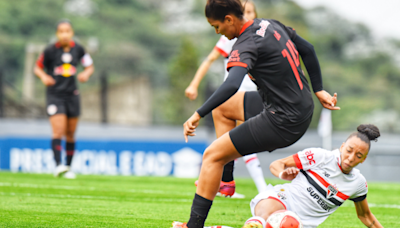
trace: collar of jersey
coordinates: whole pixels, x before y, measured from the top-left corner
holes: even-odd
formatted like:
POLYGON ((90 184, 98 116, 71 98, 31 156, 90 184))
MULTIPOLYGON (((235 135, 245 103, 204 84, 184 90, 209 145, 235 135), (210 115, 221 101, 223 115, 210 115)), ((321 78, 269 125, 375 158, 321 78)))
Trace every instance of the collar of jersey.
MULTIPOLYGON (((70 44, 69 45, 71 48, 75 46, 75 42, 74 41, 70 41, 70 44)), ((55 45, 57 48, 61 48, 61 46, 60 42, 56 42, 55 45)))
POLYGON ((243 26, 239 34, 240 35, 251 25, 253 24, 254 20, 248 20, 243 26))

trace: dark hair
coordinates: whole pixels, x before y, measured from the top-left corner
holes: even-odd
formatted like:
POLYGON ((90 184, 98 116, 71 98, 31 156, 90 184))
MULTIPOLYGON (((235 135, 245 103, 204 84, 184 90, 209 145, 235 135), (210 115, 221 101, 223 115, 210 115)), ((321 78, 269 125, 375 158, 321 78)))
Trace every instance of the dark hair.
POLYGON ((377 141, 377 138, 380 137, 380 133, 378 127, 372 124, 362 124, 357 127, 357 132, 352 133, 348 138, 349 139, 355 136, 356 136, 362 140, 363 141, 369 144, 369 148, 370 146, 370 141, 375 140, 373 141, 377 141))
POLYGON ((229 14, 233 14, 235 16, 240 19, 243 18, 244 7, 243 6, 240 0, 208 0, 205 9, 205 14, 207 18, 212 18, 210 19, 218 20, 223 22, 225 20, 225 16, 229 14))
POLYGON ((58 21, 56 25, 56 30, 58 30, 59 25, 62 24, 66 23, 70 25, 72 28, 72 24, 70 20, 68 19, 62 19, 58 21))

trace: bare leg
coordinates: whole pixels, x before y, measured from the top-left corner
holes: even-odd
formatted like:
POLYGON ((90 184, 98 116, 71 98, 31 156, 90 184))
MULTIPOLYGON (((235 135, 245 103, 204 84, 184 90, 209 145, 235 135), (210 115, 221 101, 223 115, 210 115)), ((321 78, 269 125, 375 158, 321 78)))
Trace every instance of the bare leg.
POLYGON ((285 210, 285 208, 281 203, 274 199, 265 199, 263 200, 262 200, 256 205, 254 213, 255 213, 255 216, 259 216, 267 220, 270 215, 275 212, 279 210, 285 210))
POLYGON ((65 134, 67 123, 67 116, 64 114, 56 114, 54 115, 49 117, 50 123, 52 127, 52 138, 55 139, 61 139, 65 134))

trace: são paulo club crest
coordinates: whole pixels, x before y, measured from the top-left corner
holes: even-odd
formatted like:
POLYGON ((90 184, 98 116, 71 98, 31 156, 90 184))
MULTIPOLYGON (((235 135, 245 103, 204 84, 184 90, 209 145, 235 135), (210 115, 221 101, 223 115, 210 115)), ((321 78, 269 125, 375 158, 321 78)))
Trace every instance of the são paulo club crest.
POLYGON ((63 53, 61 57, 62 62, 65 63, 69 63, 71 62, 73 57, 72 56, 70 53, 63 53))
POLYGON ((335 196, 338 192, 338 191, 333 185, 329 185, 327 189, 327 197, 325 198, 329 199, 335 196))

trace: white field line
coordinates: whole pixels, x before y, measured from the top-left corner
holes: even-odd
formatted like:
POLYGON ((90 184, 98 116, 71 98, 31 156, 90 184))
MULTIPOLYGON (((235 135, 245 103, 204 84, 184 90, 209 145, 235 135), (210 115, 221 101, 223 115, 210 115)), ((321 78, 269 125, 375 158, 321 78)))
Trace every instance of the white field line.
MULTIPOLYGON (((0 182, 0 188, 1 186, 10 187, 31 188, 56 189, 73 190, 101 191, 105 190, 103 189, 92 187, 69 186, 57 185, 43 185, 27 183, 16 183, 4 182, 0 182)), ((191 196, 195 194, 193 192, 187 193, 189 192, 171 191, 158 190, 148 189, 129 189, 125 190, 121 189, 114 189, 111 191, 124 192, 138 193, 153 194, 159 194, 180 195, 184 195, 191 196)))
MULTIPOLYGON (((24 193, 4 192, 0 192, 0 196, 13 196, 32 197, 36 197, 55 198, 59 198, 80 199, 91 199, 112 200, 119 200, 123 199, 125 201, 135 201, 139 199, 137 198, 131 198, 133 197, 125 198, 121 197, 121 198, 116 197, 100 196, 81 195, 59 194, 46 194, 28 193, 24 193)), ((141 203, 142 202, 192 202, 192 200, 188 199, 179 199, 157 198, 140 198, 141 203)))

